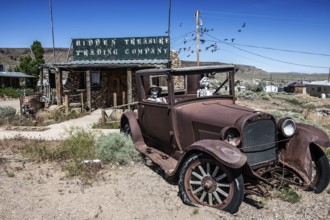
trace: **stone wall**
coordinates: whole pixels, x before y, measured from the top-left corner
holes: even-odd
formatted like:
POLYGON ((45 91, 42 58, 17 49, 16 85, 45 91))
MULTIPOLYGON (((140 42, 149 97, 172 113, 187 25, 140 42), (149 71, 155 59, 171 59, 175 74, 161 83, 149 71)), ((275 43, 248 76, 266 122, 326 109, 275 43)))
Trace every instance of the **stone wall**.
MULTIPOLYGON (((113 94, 116 93, 117 95, 117 105, 121 105, 123 97, 123 90, 125 93, 126 105, 127 103, 127 68, 119 68, 117 69, 106 69, 100 70, 100 87, 96 88, 92 88, 91 94, 92 108, 104 108, 109 107, 114 105, 113 100, 113 94)), ((83 92, 84 98, 84 104, 87 100, 86 95, 87 95, 86 88, 83 86, 85 78, 81 79, 81 77, 84 77, 85 71, 77 72, 69 72, 67 78, 65 85, 63 85, 64 91, 64 95, 69 95, 69 103, 81 103, 81 98, 80 93, 83 92)), ((135 77, 135 71, 132 71, 132 100, 133 102, 137 100, 137 95, 135 77)))

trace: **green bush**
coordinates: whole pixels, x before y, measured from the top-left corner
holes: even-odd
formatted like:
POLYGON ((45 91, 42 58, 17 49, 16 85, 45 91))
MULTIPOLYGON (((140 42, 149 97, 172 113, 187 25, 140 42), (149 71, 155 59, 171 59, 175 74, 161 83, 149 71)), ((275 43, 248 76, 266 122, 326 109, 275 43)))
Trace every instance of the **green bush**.
POLYGON ((23 138, 24 143, 25 141, 25 146, 22 153, 30 157, 34 160, 38 162, 44 162, 48 160, 52 160, 53 156, 53 152, 48 143, 44 141, 31 139, 27 139, 23 138))
POLYGON ((94 133, 90 131, 85 131, 83 128, 79 127, 73 127, 69 129, 69 137, 64 140, 60 146, 61 147, 58 147, 54 153, 54 159, 62 160, 71 160, 77 163, 81 163, 84 160, 90 160, 94 159, 95 152, 94 151, 95 137, 95 133, 94 133))
POLYGON ((271 100, 271 97, 268 95, 263 95, 262 98, 262 100, 269 101, 271 100))
POLYGON ((286 201, 293 204, 299 202, 301 200, 301 196, 293 189, 287 186, 281 188, 277 194, 277 197, 284 201, 286 201))
POLYGON ((104 162, 113 163, 117 163, 121 165, 125 165, 131 162, 137 162, 141 161, 141 157, 138 152, 134 149, 133 144, 131 138, 128 137, 121 133, 110 133, 112 134, 102 135, 97 139, 95 147, 95 152, 98 159, 100 159, 104 162))
POLYGON ((27 89, 18 89, 17 92, 21 95, 19 96, 23 96, 26 95, 24 96, 33 95, 35 93, 34 89, 30 88, 25 88, 27 89))
POLYGON ((257 94, 251 91, 245 91, 247 92, 242 92, 238 94, 238 98, 240 98, 246 100, 255 100, 253 99, 257 98, 257 94))
POLYGON ((289 98, 285 100, 294 105, 298 105, 299 106, 305 104, 305 101, 301 99, 299 99, 295 97, 291 98, 289 98))
POLYGON ((0 88, 0 97, 3 97, 16 98, 20 97, 20 93, 16 90, 13 88, 7 87, 4 87, 0 88))
POLYGON ((310 102, 309 103, 305 103, 303 106, 304 109, 313 110, 317 109, 316 108, 315 104, 310 102))
POLYGON ((95 159, 95 153, 94 149, 95 139, 95 133, 90 131, 86 131, 82 128, 78 127, 72 127, 69 131, 69 137, 64 140, 60 145, 52 154, 52 160, 57 160, 61 161, 62 160, 66 161, 64 168, 68 173, 68 176, 79 176, 83 177, 84 181, 86 182, 94 176, 96 173, 83 163, 84 160, 91 160, 95 159))
POLYGON ((15 116, 16 112, 16 109, 12 107, 8 106, 3 106, 5 107, 0 107, 0 118, 12 117, 15 116))
POLYGON ((279 111, 271 111, 270 114, 272 114, 275 119, 278 120, 283 117, 283 114, 279 111))

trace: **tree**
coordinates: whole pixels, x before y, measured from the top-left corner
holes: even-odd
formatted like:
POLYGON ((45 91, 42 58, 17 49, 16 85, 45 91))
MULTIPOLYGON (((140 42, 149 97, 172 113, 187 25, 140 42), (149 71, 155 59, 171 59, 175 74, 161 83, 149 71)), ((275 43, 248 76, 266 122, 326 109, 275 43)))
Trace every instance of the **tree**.
POLYGON ((266 86, 266 82, 262 81, 260 82, 258 83, 260 84, 258 84, 256 92, 260 92, 264 91, 264 89, 266 86))
POLYGON ((38 64, 38 66, 45 63, 44 56, 44 52, 45 52, 43 48, 42 47, 41 43, 38 41, 34 41, 32 45, 31 44, 31 49, 34 55, 36 63, 38 64))
POLYGON ((36 87, 37 82, 38 82, 40 70, 39 72, 39 66, 45 63, 44 56, 44 50, 41 45, 42 44, 38 41, 34 41, 32 45, 31 44, 31 48, 33 55, 34 59, 30 56, 24 56, 20 57, 18 66, 16 66, 15 71, 22 72, 35 77, 33 80, 29 80, 27 87, 36 87))

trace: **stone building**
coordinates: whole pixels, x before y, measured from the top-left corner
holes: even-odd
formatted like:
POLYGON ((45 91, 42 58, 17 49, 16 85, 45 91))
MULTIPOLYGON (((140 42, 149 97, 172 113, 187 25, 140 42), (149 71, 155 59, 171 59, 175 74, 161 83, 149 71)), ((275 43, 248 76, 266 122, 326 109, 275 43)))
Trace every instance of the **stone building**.
POLYGON ((302 94, 306 94, 306 87, 303 83, 299 82, 294 82, 289 84, 288 83, 287 87, 285 87, 284 91, 289 93, 302 94))

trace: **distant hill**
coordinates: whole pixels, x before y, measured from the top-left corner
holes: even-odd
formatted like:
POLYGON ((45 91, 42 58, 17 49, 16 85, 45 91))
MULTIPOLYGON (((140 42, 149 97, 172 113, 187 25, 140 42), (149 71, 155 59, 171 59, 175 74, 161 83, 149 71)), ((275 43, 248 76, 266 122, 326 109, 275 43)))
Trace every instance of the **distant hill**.
MULTIPOLYGON (((4 66, 5 71, 6 70, 10 67, 12 68, 18 65, 19 59, 22 56, 29 56, 27 55, 33 56, 32 51, 28 48, 0 48, 0 63, 4 66)), ((253 66, 243 65, 238 65, 234 64, 235 66, 239 68, 238 74, 266 74, 267 72, 263 70, 257 68, 253 66)), ((57 63, 58 61, 62 62, 66 61, 68 56, 69 48, 56 48, 55 50, 56 58, 57 63)), ((45 53, 44 57, 46 63, 50 63, 53 62, 53 49, 51 48, 43 48, 45 49, 45 53)), ((186 66, 187 67, 196 65, 196 62, 190 61, 182 61, 182 66, 186 66)), ((200 65, 215 65, 224 64, 226 63, 214 62, 200 62, 200 65)))
MULTIPOLYGON (((261 69, 257 68, 253 66, 245 65, 235 64, 231 64, 234 65, 240 70, 236 73, 239 74, 253 74, 258 75, 263 74, 267 74, 269 73, 261 69)), ((185 67, 189 67, 197 65, 195 61, 182 61, 182 66, 185 67)), ((218 65, 225 64, 227 63, 215 62, 200 62, 201 67, 202 66, 209 65, 218 65)))
MULTIPOLYGON (((19 58, 22 56, 29 56, 27 55, 33 56, 32 51, 28 48, 0 48, 0 63, 4 66, 5 71, 6 70, 10 67, 12 68, 19 64, 19 58)), ((66 61, 69 49, 67 48, 56 48, 55 51, 56 57, 56 61, 66 61)), ((44 48, 45 50, 44 58, 46 63, 49 63, 53 61, 53 49, 51 48, 44 48)))

